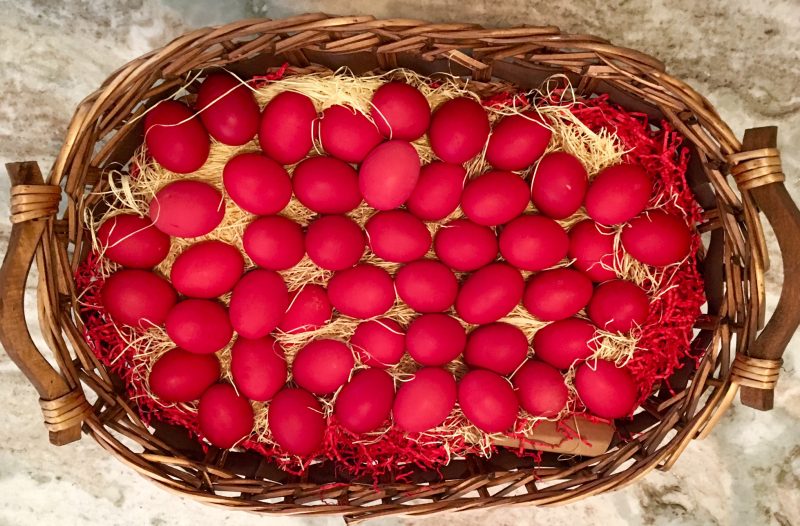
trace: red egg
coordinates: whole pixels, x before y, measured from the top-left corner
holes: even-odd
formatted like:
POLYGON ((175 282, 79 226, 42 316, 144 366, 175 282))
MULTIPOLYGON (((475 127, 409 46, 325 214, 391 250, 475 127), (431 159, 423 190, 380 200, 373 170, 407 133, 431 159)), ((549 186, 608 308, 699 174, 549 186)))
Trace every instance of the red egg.
POLYGON ((567 256, 569 245, 569 237, 562 227, 552 219, 539 215, 523 215, 513 220, 504 227, 499 236, 499 247, 501 255, 511 264, 518 268, 525 270, 536 271, 551 267, 555 265, 567 256))
POLYGON ((230 198, 241 208, 247 212, 257 215, 270 215, 275 214, 283 210, 290 200, 292 195, 292 183, 284 167, 268 157, 256 152, 251 152, 238 155, 230 159, 224 167, 222 176, 225 189, 230 198))
POLYGON ((149 211, 150 218, 159 230, 172 236, 188 238, 197 237, 207 234, 216 228, 223 220, 225 213, 225 202, 221 193, 216 189, 208 184, 193 180, 180 180, 168 184, 158 191, 150 202, 149 211))
POLYGON ((295 334, 314 330, 324 326, 332 317, 332 308, 325 289, 319 285, 307 283, 300 288, 291 292, 289 296, 289 307, 283 319, 278 325, 278 329, 286 333, 295 334))
POLYGON ((265 216, 252 221, 245 229, 242 239, 244 250, 257 266, 272 270, 284 270, 292 267, 300 261, 305 253, 303 231, 299 224, 283 216, 265 216))
POLYGON ((395 426, 407 432, 423 432, 441 425, 454 408, 457 397, 456 381, 452 374, 444 369, 433 367, 427 367, 416 371, 411 379, 403 383, 397 392, 393 406, 392 414, 395 426))
POLYGON ((524 212, 530 200, 530 192, 526 183, 520 176, 511 172, 493 171, 484 174, 468 182, 463 190, 461 207, 468 218, 478 224, 492 226, 499 225, 510 221, 524 212))
POLYGON ((458 401, 461 408, 468 420, 477 427, 487 433, 497 433, 509 430, 516 420, 518 412, 518 400, 510 384, 501 376, 490 371, 480 369, 471 371, 464 375, 458 385, 458 401))
POLYGON ((210 240, 197 243, 184 250, 175 260, 170 271, 170 278, 175 289, 185 296, 201 298, 213 298, 229 292, 240 278, 244 270, 244 260, 239 250, 235 247, 217 240, 210 240))
POLYGON ((428 135, 430 144, 434 152, 441 160, 451 163, 461 164, 473 158, 482 151, 489 135, 490 127, 487 113, 480 103, 471 98, 459 97, 443 103, 437 108, 431 119, 428 135))
POLYGON ((403 204, 411 195, 419 178, 420 170, 420 159, 414 147, 408 142, 393 140, 381 144, 371 151, 359 168, 359 187, 364 200, 372 207, 379 210, 388 210, 396 208, 403 204))
POLYGON ((614 250, 615 236, 613 231, 590 220, 584 220, 571 228, 569 232, 569 244, 568 257, 575 260, 573 264, 576 268, 583 272, 591 279, 596 282, 600 282, 616 278, 614 259, 614 250))
POLYGON ((406 344, 409 355, 420 364, 430 366, 439 366, 447 364, 459 356, 464 350, 466 343, 466 334, 464 329, 456 319, 445 314, 434 313, 430 314, 423 314, 412 321, 408 328, 406 336, 406 344))
POLYGON ((682 261, 688 256, 690 250, 692 238, 691 233, 685 221, 679 217, 659 210, 651 210, 632 220, 629 225, 623 228, 621 239, 622 246, 632 256, 644 264, 656 266, 665 266, 682 261))
POLYGON ((381 315, 391 308, 395 300, 394 284, 392 278, 386 270, 370 264, 359 264, 352 268, 336 272, 328 284, 328 296, 333 306, 342 314, 356 318, 366 319, 381 315))
POLYGON ((612 332, 626 332, 637 326, 642 325, 647 319, 649 312, 649 299, 645 291, 632 282, 621 280, 612 280, 598 286, 593 295, 586 309, 591 320, 599 327, 612 332))
POLYGON ((220 362, 214 354, 200 355, 188 352, 179 348, 175 348, 162 355, 153 365, 148 378, 148 384, 151 391, 156 397, 165 402, 188 402, 199 399, 206 390, 220 378, 220 362))
POLYGON ((253 410, 248 400, 238 395, 233 387, 229 384, 220 383, 212 386, 203 394, 198 405, 198 422, 201 434, 213 445, 224 449, 230 448, 246 437, 252 432, 254 421, 253 410))
POLYGON ((586 359, 592 355, 599 345, 596 332, 596 328, 591 322, 577 318, 567 318, 549 324, 536 332, 533 338, 533 346, 535 357, 559 369, 568 369, 576 361, 586 359))
POLYGON ((268 426, 274 440, 281 448, 294 455, 305 457, 314 453, 322 446, 326 426, 321 404, 313 395, 301 389, 285 388, 275 395, 270 403, 268 415, 268 426))
POLYGON ((347 216, 332 215, 319 218, 309 224, 305 240, 306 250, 310 258, 315 264, 324 269, 337 271, 354 266, 362 257, 366 244, 365 236, 360 226, 347 216))
POLYGON ((318 122, 320 138, 323 149, 331 155, 350 163, 360 163, 372 149, 376 147, 383 139, 375 124, 368 119, 364 114, 346 106, 334 105, 324 110, 318 122))
POLYGON ((556 416, 566 407, 569 392, 563 376, 559 371, 547 364, 536 360, 528 360, 514 375, 512 379, 520 405, 532 416, 550 418, 556 416))
POLYGON ((491 228, 476 224, 466 219, 456 219, 444 225, 437 231, 434 241, 434 250, 438 258, 447 265, 457 271, 471 271, 483 267, 496 259, 498 252, 498 243, 494 232, 491 228))
POLYGON ((576 314, 588 304, 593 292, 593 285, 591 280, 581 272, 566 268, 560 268, 542 272, 533 276, 526 286, 522 302, 526 309, 535 317, 544 321, 552 321, 567 318, 576 314))
POLYGON ((349 347, 343 342, 330 339, 319 339, 310 342, 297 353, 292 364, 292 370, 293 380, 301 387, 315 394, 322 395, 332 394, 347 382, 355 364, 355 360, 349 347))
POLYGON ((251 339, 262 338, 274 330, 283 318, 289 303, 287 287, 280 275, 273 271, 260 269, 256 269, 249 272, 242 277, 233 290, 229 306, 229 314, 232 326, 239 335, 251 339))
POLYGON ((96 232, 97 240, 105 257, 123 266, 131 268, 151 268, 160 263, 167 255, 170 249, 170 237, 156 228, 150 220, 134 214, 120 214, 112 217, 103 222, 96 232))
POLYGON ((439 261, 425 259, 412 262, 402 267, 395 275, 395 285, 398 296, 410 307, 419 313, 440 312, 447 310, 454 304, 458 291, 459 286, 456 277, 450 269, 439 261))
POLYGON ((177 300, 177 296, 169 282, 156 274, 145 270, 124 269, 116 272, 106 279, 101 289, 101 302, 115 323, 145 328, 162 325, 166 319, 168 313, 177 300))
POLYGON ((596 416, 609 419, 621 418, 630 415, 635 409, 638 396, 636 385, 632 376, 626 369, 617 367, 613 362, 601 360, 594 362, 587 362, 578 368, 575 375, 574 385, 579 397, 588 410, 596 416))
POLYGON ((167 334, 176 345, 189 352, 204 354, 213 353, 222 349, 230 342, 233 332, 226 308, 216 301, 203 299, 187 299, 176 304, 169 312, 165 322, 167 334))
POLYGON ((387 420, 391 412, 394 396, 394 383, 392 377, 382 369, 366 369, 356 373, 350 381, 342 389, 337 396, 334 408, 334 413, 338 421, 346 428, 355 433, 366 433, 380 428, 387 420))
POLYGON ((387 261, 403 263, 421 258, 428 252, 431 244, 431 234, 423 222, 405 210, 389 210, 377 212, 365 223, 365 228, 371 249, 375 255, 387 261))
POLYGON ((468 335, 464 357, 466 364, 473 368, 480 368, 489 370, 502 375, 507 375, 513 372, 526 359, 528 348, 528 341, 526 335, 517 327, 507 323, 497 322, 486 325, 479 326, 468 335))
POLYGON ((144 125, 145 129, 145 141, 148 153, 163 167, 175 173, 189 173, 198 170, 207 160, 210 149, 210 142, 209 137, 201 122, 186 105, 177 101, 167 100, 160 102, 146 113, 144 125))
POLYGON ((585 204, 588 215, 597 222, 604 225, 613 225, 623 223, 633 218, 644 210, 649 200, 653 190, 653 184, 651 179, 641 166, 630 164, 622 164, 605 168, 595 177, 588 188, 585 199, 585 204))
POLYGON ((443 219, 452 213, 459 205, 466 175, 466 171, 461 165, 438 162, 434 162, 421 168, 418 181, 406 204, 408 210, 421 219, 428 221, 435 221, 443 219))
POLYGON ((531 187, 531 198, 533 203, 541 213, 554 219, 561 219, 571 216, 582 206, 588 186, 588 178, 586 169, 580 161, 574 156, 565 152, 557 151, 545 155, 539 162, 536 168, 531 187))
POLYGON ((294 164, 304 158, 312 148, 312 126, 318 114, 312 102, 307 96, 289 91, 285 91, 275 96, 265 107, 262 115, 259 132, 259 141, 261 148, 267 155, 281 164, 286 165, 294 164))
POLYGON ((237 338, 231 350, 230 370, 234 383, 241 394, 252 400, 261 401, 269 400, 285 385, 287 378, 287 367, 283 348, 270 335, 256 339, 237 338))
POLYGON ((410 141, 417 139, 423 135, 427 129, 430 121, 430 106, 424 95, 416 88, 403 82, 393 81, 383 85, 376 90, 372 99, 371 115, 381 134, 390 139, 400 139, 410 141))
POLYGON ((485 155, 486 160, 495 168, 501 170, 522 170, 533 164, 545 151, 550 141, 552 133, 535 111, 519 115, 511 115, 503 117, 495 126, 489 139, 485 155))
POLYGON ((292 182, 296 196, 301 203, 313 211, 323 214, 341 214, 351 211, 361 203, 362 198, 359 188, 358 174, 352 166, 336 158, 324 156, 306 158, 294 168, 292 182))
POLYGON ((477 324, 486 324, 496 321, 510 313, 522 298, 524 287, 524 280, 518 270, 504 263, 494 263, 482 268, 470 275, 463 284, 456 300, 455 308, 460 317, 468 323, 477 324))
POLYGON ((212 73, 202 83, 198 91, 196 105, 202 121, 209 134, 221 143, 236 146, 245 144, 255 137, 258 131, 261 117, 260 110, 249 87, 229 73, 212 73))
POLYGON ((388 318, 381 318, 362 322, 356 328, 350 340, 350 345, 359 356, 363 363, 372 367, 385 368, 399 363, 405 351, 405 330, 395 321, 388 318))

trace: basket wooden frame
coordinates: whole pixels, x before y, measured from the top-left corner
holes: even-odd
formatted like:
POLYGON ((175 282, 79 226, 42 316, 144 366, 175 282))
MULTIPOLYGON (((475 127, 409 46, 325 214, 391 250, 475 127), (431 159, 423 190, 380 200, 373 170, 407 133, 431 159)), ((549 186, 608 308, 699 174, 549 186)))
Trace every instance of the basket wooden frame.
POLYGON ((784 186, 774 128, 749 129, 741 143, 706 99, 667 72, 659 60, 593 36, 565 34, 551 26, 487 29, 471 24, 439 24, 413 20, 377 20, 369 16, 333 17, 322 14, 308 14, 280 20, 256 19, 193 31, 123 66, 78 106, 52 171, 45 181, 34 162, 8 164, 12 182, 12 233, 1 273, 0 338, 7 352, 36 387, 52 444, 62 445, 79 439, 82 431, 123 462, 161 486, 206 503, 259 512, 285 514, 343 514, 349 522, 398 513, 421 514, 525 503, 540 505, 562 504, 628 485, 654 468, 668 470, 692 439, 706 436, 741 388, 742 403, 760 409, 771 409, 783 351, 800 322, 800 214, 784 186), (355 73, 406 67, 427 75, 444 71, 487 83, 499 78, 530 90, 555 73, 566 74, 579 94, 606 93, 624 107, 667 120, 686 137, 693 154, 687 177, 705 213, 700 230, 708 233, 703 266, 709 312, 698 321, 693 347, 706 353, 699 365, 688 363, 644 404, 644 410, 620 428, 637 437, 627 442, 616 440, 606 454, 593 458, 562 458, 547 453, 539 464, 507 454, 455 461, 443 470, 443 480, 430 473, 416 472, 411 483, 384 480, 377 484, 337 479, 330 463, 316 465, 302 477, 289 476, 255 454, 211 449, 206 453, 170 426, 145 427, 126 399, 121 384, 106 371, 83 341, 73 274, 90 244, 83 229, 83 212, 97 199, 89 194, 108 187, 102 172, 129 159, 142 136, 140 115, 148 105, 172 92, 196 69, 223 67, 247 76, 286 62, 299 67, 318 64, 330 67, 349 66, 355 73), (784 261, 785 280, 778 307, 766 324, 764 274, 769 264, 759 213, 767 217, 778 238, 784 261), (29 336, 23 306, 25 282, 34 258, 38 268, 39 324, 58 368, 45 359, 29 336))

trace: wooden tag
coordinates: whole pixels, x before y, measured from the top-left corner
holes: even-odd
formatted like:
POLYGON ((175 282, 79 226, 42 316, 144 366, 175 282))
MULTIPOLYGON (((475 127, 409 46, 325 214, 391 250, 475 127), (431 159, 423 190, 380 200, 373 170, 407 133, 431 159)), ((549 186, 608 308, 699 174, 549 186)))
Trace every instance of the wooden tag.
MULTIPOLYGON (((523 447, 529 449, 585 456, 599 456, 607 451, 615 430, 613 424, 591 421, 580 415, 576 415, 560 423, 572 429, 576 438, 565 438, 563 433, 557 429, 556 422, 542 421, 528 437, 533 443, 524 442, 523 447)), ((520 446, 520 440, 511 437, 492 440, 495 445, 516 448, 520 446)))

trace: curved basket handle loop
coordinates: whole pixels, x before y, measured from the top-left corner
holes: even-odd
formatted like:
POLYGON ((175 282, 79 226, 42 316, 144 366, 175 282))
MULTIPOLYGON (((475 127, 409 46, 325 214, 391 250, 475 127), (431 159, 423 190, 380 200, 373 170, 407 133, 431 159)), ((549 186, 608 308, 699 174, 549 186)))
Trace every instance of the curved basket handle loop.
POLYGON ((30 335, 25 317, 24 296, 27 278, 48 220, 57 213, 60 199, 60 187, 52 185, 45 185, 38 165, 34 162, 23 162, 6 164, 12 183, 11 198, 12 228, 7 250, 0 271, 0 289, 2 296, 0 303, 0 340, 6 352, 38 391, 50 442, 56 445, 62 445, 79 440, 84 416, 91 410, 80 387, 71 388, 67 382, 48 362, 37 349, 30 335))

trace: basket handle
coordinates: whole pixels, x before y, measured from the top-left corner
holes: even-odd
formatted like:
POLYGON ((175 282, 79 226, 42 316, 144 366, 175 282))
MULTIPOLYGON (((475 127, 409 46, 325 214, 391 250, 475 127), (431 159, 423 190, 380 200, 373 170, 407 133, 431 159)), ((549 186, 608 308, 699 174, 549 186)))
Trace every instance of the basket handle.
POLYGON ((800 211, 785 187, 777 145, 777 127, 760 127, 746 130, 743 140, 742 152, 728 157, 732 164, 732 173, 741 191, 748 192, 771 225, 778 241, 784 268, 784 281, 777 306, 771 318, 745 354, 737 354, 732 369, 731 381, 741 386, 740 397, 742 404, 760 410, 772 409, 774 402, 774 389, 782 363, 781 357, 800 324, 800 211))
POLYGON ((11 198, 12 228, 7 250, 0 271, 0 289, 2 296, 0 303, 0 340, 6 352, 38 391, 50 442, 56 445, 62 445, 79 440, 81 432, 81 425, 86 414, 91 410, 79 385, 72 386, 40 353, 30 335, 25 317, 24 302, 25 286, 34 257, 42 247, 42 237, 47 224, 57 212, 61 190, 59 186, 45 184, 38 165, 34 162, 20 162, 5 165, 12 182, 11 198))

